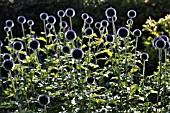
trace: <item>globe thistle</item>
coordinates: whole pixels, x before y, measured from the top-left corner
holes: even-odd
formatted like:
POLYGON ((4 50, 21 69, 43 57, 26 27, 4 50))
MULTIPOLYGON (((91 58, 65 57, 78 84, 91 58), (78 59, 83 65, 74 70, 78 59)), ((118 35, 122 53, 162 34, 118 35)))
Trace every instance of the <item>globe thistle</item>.
POLYGON ((98 29, 100 29, 101 25, 101 23, 100 22, 96 22, 95 24, 95 28, 98 29))
POLYGON ((149 57, 148 53, 144 52, 142 54, 141 52, 140 59, 145 61, 149 59, 149 57))
POLYGON ((110 34, 107 34, 106 39, 106 41, 111 42, 113 42, 114 39, 114 35, 110 34))
POLYGON ((51 30, 53 26, 51 25, 53 24, 47 23, 46 26, 47 29, 50 30, 51 30))
POLYGON ((65 29, 68 25, 66 21, 62 21, 61 23, 61 27, 65 29))
POLYGON ((121 37, 125 37, 129 36, 129 30, 125 27, 120 27, 117 32, 118 36, 121 37))
POLYGON ((21 24, 24 24, 26 22, 26 18, 24 16, 20 16, 17 18, 17 22, 21 24))
POLYGON ((84 32, 85 32, 85 35, 89 36, 93 34, 93 29, 91 27, 87 27, 89 28, 86 28, 84 32))
POLYGON ((14 27, 14 22, 11 20, 7 20, 5 24, 6 24, 6 26, 10 28, 14 27))
POLYGON ((74 17, 75 15, 75 10, 72 8, 67 8, 65 12, 66 16, 69 17, 74 17))
POLYGON ((10 53, 6 53, 4 54, 3 55, 3 60, 5 60, 10 59, 11 61, 12 57, 10 53))
POLYGON ((10 30, 11 29, 7 26, 5 26, 4 29, 4 31, 8 33, 10 30))
POLYGON ((13 46, 14 50, 19 51, 23 49, 23 45, 21 41, 14 41, 12 44, 12 48, 13 46))
POLYGON ((126 23, 129 25, 129 24, 132 25, 133 24, 133 20, 131 19, 132 18, 128 19, 126 23))
POLYGON ((33 26, 34 25, 34 21, 32 20, 28 20, 27 23, 29 26, 33 26))
POLYGON ((134 10, 129 10, 127 14, 128 17, 131 18, 135 18, 136 16, 136 11, 134 10))
POLYGON ((114 8, 110 7, 111 8, 107 8, 105 11, 105 14, 106 16, 111 18, 115 16, 116 14, 116 10, 114 8))
POLYGON ((26 58, 26 54, 21 53, 20 52, 18 56, 19 60, 25 60, 26 58))
POLYGON ((56 22, 56 18, 53 16, 48 16, 48 20, 47 18, 48 23, 53 24, 53 26, 56 22))
POLYGON ((133 35, 136 37, 140 37, 142 34, 141 30, 137 29, 136 28, 133 32, 133 35))
POLYGON ((84 54, 85 53, 81 50, 82 49, 76 48, 72 51, 72 56, 74 59, 78 59, 78 60, 83 58, 84 54))
POLYGON ((156 45, 155 44, 158 39, 163 39, 160 37, 161 36, 157 37, 152 40, 152 44, 155 49, 156 47, 156 45))
POLYGON ((29 46, 32 50, 37 50, 40 46, 40 44, 38 40, 34 39, 30 41, 29 46))
POLYGON ((64 10, 59 10, 57 13, 58 17, 64 17, 65 15, 65 14, 64 10))
POLYGON ((93 22, 93 18, 90 16, 85 20, 86 24, 92 24, 93 22))
POLYGON ((41 13, 40 15, 40 19, 44 21, 48 19, 48 14, 46 13, 41 13))
POLYGON ((88 19, 89 15, 87 13, 83 13, 81 16, 82 19, 84 20, 88 19))
POLYGON ((164 49, 166 45, 166 41, 165 43, 164 39, 160 38, 162 39, 158 39, 155 43, 155 47, 159 49, 164 49))
POLYGON ((109 24, 107 20, 102 20, 101 22, 101 26, 106 27, 108 27, 109 24))
POLYGON ((89 76, 86 78, 86 82, 89 84, 92 84, 94 81, 95 80, 93 76, 89 76))
POLYGON ((75 40, 77 36, 74 30, 68 30, 65 34, 65 38, 69 41, 74 41, 75 40))
POLYGON ((50 102, 50 97, 49 96, 45 94, 41 94, 41 96, 40 94, 37 100, 38 102, 41 106, 45 106, 49 104, 50 102))
POLYGON ((2 66, 6 71, 8 71, 13 70, 14 64, 13 60, 7 59, 3 61, 2 66))
POLYGON ((68 46, 63 46, 62 48, 62 52, 65 53, 70 53, 70 47, 68 46))

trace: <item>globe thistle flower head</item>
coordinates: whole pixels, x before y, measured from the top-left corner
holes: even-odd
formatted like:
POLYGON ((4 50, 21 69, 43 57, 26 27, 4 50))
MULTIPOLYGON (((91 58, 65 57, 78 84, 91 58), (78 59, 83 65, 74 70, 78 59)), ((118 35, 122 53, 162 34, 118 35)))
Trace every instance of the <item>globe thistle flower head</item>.
POLYGON ((91 27, 87 27, 89 28, 86 28, 84 32, 86 36, 89 36, 93 34, 93 29, 91 27))
POLYGON ((19 51, 23 49, 23 43, 20 41, 15 41, 12 43, 14 50, 19 51))
POLYGON ((133 24, 133 20, 131 18, 129 19, 128 19, 126 23, 129 25, 132 25, 133 24))
POLYGON ((101 22, 101 26, 104 27, 108 27, 109 26, 109 22, 106 20, 102 20, 101 22))
POLYGON ((72 8, 67 8, 65 12, 66 16, 69 17, 74 17, 75 15, 75 10, 72 8))
POLYGON ((44 21, 48 19, 48 14, 44 12, 45 13, 41 13, 40 15, 40 19, 44 21))
POLYGON ((92 84, 94 81, 95 80, 93 76, 89 76, 86 78, 86 82, 89 84, 92 84))
POLYGON ((58 17, 64 17, 65 15, 65 14, 64 10, 59 10, 57 13, 58 17))
POLYGON ((136 16, 136 11, 134 10, 130 10, 127 12, 127 16, 130 18, 135 18, 136 16))
POLYGON ((4 29, 4 31, 8 33, 10 30, 11 29, 7 26, 5 26, 4 29))
POLYGON ((28 20, 27 23, 29 26, 33 26, 34 25, 34 21, 32 20, 28 20))
POLYGON ((50 30, 53 28, 52 24, 48 23, 47 22, 46 27, 49 31, 50 30))
POLYGON ((26 18, 24 16, 20 16, 17 18, 17 22, 21 24, 24 24, 26 22, 26 18))
POLYGON ((72 52, 72 57, 75 59, 79 60, 83 58, 84 54, 84 53, 81 49, 77 48, 75 48, 72 52))
POLYGON ((87 13, 83 13, 81 16, 82 19, 84 20, 88 19, 89 15, 87 13))
POLYGON ((155 47, 159 49, 164 49, 166 45, 166 41, 165 43, 164 39, 160 38, 162 39, 158 39, 155 43, 155 47))
POLYGON ((3 55, 3 60, 5 60, 10 59, 11 61, 12 57, 10 53, 6 53, 4 54, 3 55))
POLYGON ((95 28, 98 29, 100 29, 101 25, 101 23, 100 22, 96 22, 95 24, 95 28))
POLYGON ((106 39, 106 41, 111 42, 113 42, 114 39, 114 35, 110 34, 107 34, 106 39))
POLYGON ((61 27, 65 29, 68 25, 66 21, 62 21, 61 23, 61 27))
POLYGON ((140 37, 142 34, 141 30, 137 29, 136 28, 133 32, 133 35, 136 37, 140 37))
POLYGON ((158 37, 157 37, 152 40, 152 44, 155 49, 156 47, 156 45, 155 44, 157 40, 162 39, 160 36, 158 37))
POLYGON ((38 40, 34 39, 30 41, 29 46, 32 50, 37 50, 40 46, 40 44, 38 40))
POLYGON ((8 71, 13 70, 14 64, 13 60, 7 59, 3 61, 2 66, 6 71, 8 71))
POLYGON ((50 97, 48 95, 44 94, 40 95, 39 96, 37 100, 38 102, 41 106, 45 106, 48 105, 50 102, 50 97))
POLYGON ((5 24, 6 24, 6 26, 10 28, 14 27, 14 22, 11 20, 7 20, 5 24))
POLYGON ((142 54, 141 52, 140 59, 144 61, 145 61, 149 59, 149 57, 148 53, 144 52, 142 54))
POLYGON ((120 27, 117 32, 117 33, 119 37, 124 37, 122 38, 127 37, 129 36, 129 30, 125 27, 120 27))
POLYGON ((68 30, 65 34, 65 38, 69 41, 74 41, 75 40, 77 36, 74 30, 68 30))
POLYGON ((65 53, 70 53, 70 47, 68 46, 63 46, 62 48, 62 52, 65 53))
POLYGON ((116 11, 115 8, 109 7, 111 8, 107 8, 105 11, 105 15, 108 17, 110 17, 110 18, 115 16, 116 15, 116 11))
POLYGON ((48 16, 47 22, 53 25, 56 23, 56 18, 55 17, 51 15, 52 16, 48 16))
POLYGON ((90 16, 85 20, 86 24, 92 24, 93 22, 93 18, 90 16))

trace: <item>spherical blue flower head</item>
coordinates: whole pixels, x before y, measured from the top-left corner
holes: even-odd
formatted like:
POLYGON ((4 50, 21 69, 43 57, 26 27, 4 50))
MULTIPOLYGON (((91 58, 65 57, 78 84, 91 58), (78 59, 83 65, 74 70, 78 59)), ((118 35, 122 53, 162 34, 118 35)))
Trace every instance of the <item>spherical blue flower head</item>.
POLYGON ((85 29, 85 35, 89 36, 93 34, 93 29, 90 27, 89 27, 85 29))
POLYGON ((75 15, 75 10, 73 8, 70 8, 66 9, 65 13, 67 17, 74 17, 75 15))
POLYGON ((34 25, 34 21, 32 20, 28 20, 27 23, 29 26, 33 26, 34 25))
POLYGON ((107 8, 105 11, 105 15, 108 17, 110 17, 110 18, 115 16, 116 15, 116 11, 115 8, 109 7, 111 8, 107 8))
POLYGON ((50 97, 48 95, 44 94, 40 95, 39 94, 38 100, 37 100, 40 105, 43 106, 48 105, 50 102, 50 97))
POLYGON ((161 39, 158 39, 155 43, 156 48, 160 49, 164 49, 166 45, 166 41, 165 43, 164 39, 160 38, 161 39))
POLYGON ((87 83, 92 84, 94 81, 94 77, 92 76, 88 76, 86 80, 87 83))
POLYGON ((48 20, 47 18, 48 23, 52 24, 53 26, 56 22, 56 18, 53 16, 52 15, 48 16, 48 20))
POLYGON ((136 37, 140 37, 142 34, 142 33, 140 29, 136 29, 133 31, 133 35, 136 37))
POLYGON ((114 35, 110 34, 107 34, 106 39, 106 41, 111 42, 113 42, 114 39, 114 35))
POLYGON ((40 19, 43 20, 43 21, 48 19, 48 14, 44 12, 45 13, 41 13, 40 15, 40 19))
POLYGON ((14 22, 11 20, 7 20, 6 22, 6 26, 10 28, 14 27, 14 22))
POLYGON ((3 61, 2 66, 6 71, 9 71, 13 69, 14 65, 14 64, 13 60, 7 59, 3 61))
POLYGON ((23 49, 23 43, 20 41, 14 41, 12 45, 13 45, 14 50, 18 51, 23 49))
POLYGON ((145 61, 149 59, 149 57, 148 53, 144 52, 142 54, 141 52, 140 59, 145 61))
POLYGON ((100 22, 96 22, 95 24, 95 28, 98 29, 100 29, 101 25, 101 23, 100 22))
POLYGON ((124 38, 129 36, 129 30, 125 27, 120 27, 117 32, 117 33, 119 37, 123 37, 124 38))
POLYGON ((40 46, 40 44, 38 40, 36 39, 34 39, 30 41, 29 46, 32 50, 37 50, 40 46))
POLYGON ((77 48, 75 48, 72 52, 72 56, 73 58, 78 60, 83 58, 84 54, 84 53, 81 49, 77 48))
POLYGON ((17 22, 21 24, 24 24, 26 22, 26 18, 24 16, 20 16, 17 18, 17 22))
POLYGON ((89 15, 87 13, 83 13, 81 16, 82 19, 84 20, 88 19, 89 15))
POLYGON ((129 18, 135 18, 136 16, 136 11, 134 10, 129 10, 127 14, 129 18))
POLYGON ((102 27, 108 27, 109 26, 109 22, 106 20, 102 20, 101 23, 102 27))
POLYGON ((77 36, 74 30, 68 30, 65 34, 65 38, 69 41, 74 41, 75 40, 77 36))
POLYGON ((65 15, 65 14, 64 10, 59 10, 57 13, 58 16, 60 17, 64 17, 65 15))

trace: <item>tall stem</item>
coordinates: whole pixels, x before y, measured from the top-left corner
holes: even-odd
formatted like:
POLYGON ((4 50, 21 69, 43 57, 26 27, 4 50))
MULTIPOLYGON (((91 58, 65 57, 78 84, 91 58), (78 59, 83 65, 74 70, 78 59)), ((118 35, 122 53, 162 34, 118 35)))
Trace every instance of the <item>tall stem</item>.
POLYGON ((72 29, 72 22, 71 17, 69 17, 70 25, 71 31, 72 29))
POLYGON ((162 80, 161 82, 162 70, 162 49, 159 49, 159 66, 160 70, 159 71, 159 76, 158 85, 159 89, 158 87, 157 100, 157 105, 159 105, 159 97, 161 86, 161 84, 162 80))

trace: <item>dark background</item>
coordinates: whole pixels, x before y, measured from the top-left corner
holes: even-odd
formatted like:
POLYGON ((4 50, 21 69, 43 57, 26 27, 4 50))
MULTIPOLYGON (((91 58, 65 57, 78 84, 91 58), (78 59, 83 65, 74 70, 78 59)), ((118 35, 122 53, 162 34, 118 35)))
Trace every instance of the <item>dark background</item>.
MULTIPOLYGON (((117 13, 117 17, 118 19, 115 24, 117 29, 122 26, 125 26, 126 22, 127 18, 128 20, 127 14, 128 10, 132 9, 137 11, 137 16, 134 20, 134 24, 132 28, 132 30, 137 28, 142 30, 142 26, 149 17, 149 16, 154 19, 157 20, 160 18, 165 16, 165 15, 170 13, 170 7, 169 9, 170 4, 169 0, 101 0, 103 1, 97 0, 12 0, 0 0, 0 37, 2 41, 3 41, 6 35, 4 31, 5 21, 8 19, 12 19, 15 23, 13 30, 14 37, 22 37, 21 27, 22 26, 17 23, 17 17, 21 15, 25 16, 27 20, 30 19, 34 20, 35 24, 33 27, 33 29, 39 37, 41 35, 40 32, 43 31, 43 24, 39 17, 40 13, 45 12, 56 17, 57 21, 55 26, 58 31, 59 17, 57 17, 57 11, 60 10, 65 10, 70 7, 75 9, 76 14, 74 18, 73 19, 73 28, 79 36, 81 33, 81 29, 83 24, 83 20, 81 19, 81 15, 83 12, 87 12, 88 14, 94 18, 94 23, 97 21, 102 21, 100 20, 106 19, 105 12, 106 8, 110 7, 114 7, 116 9, 117 13)), ((139 38, 138 50, 143 51, 145 49, 142 42, 142 38, 139 38)), ((154 63, 152 67, 147 67, 146 73, 151 74, 156 68, 155 64, 154 63)), ((142 37, 146 37, 146 38, 150 35, 146 32, 143 32, 142 37)), ((25 24, 26 33, 29 33, 28 26, 25 24)), ((2 52, 4 53, 7 51, 3 48, 2 52)), ((69 22, 68 18, 63 19, 69 22)), ((91 26, 94 27, 94 24, 91 26)))

